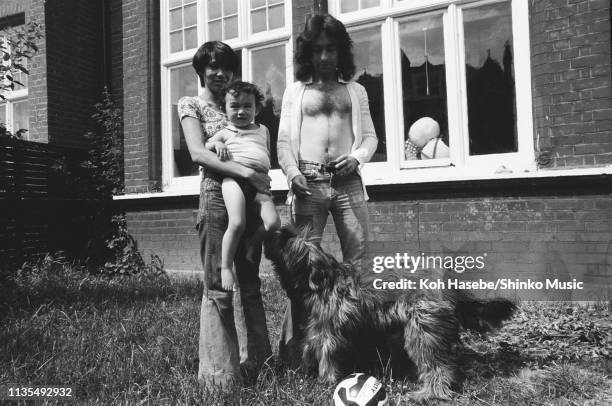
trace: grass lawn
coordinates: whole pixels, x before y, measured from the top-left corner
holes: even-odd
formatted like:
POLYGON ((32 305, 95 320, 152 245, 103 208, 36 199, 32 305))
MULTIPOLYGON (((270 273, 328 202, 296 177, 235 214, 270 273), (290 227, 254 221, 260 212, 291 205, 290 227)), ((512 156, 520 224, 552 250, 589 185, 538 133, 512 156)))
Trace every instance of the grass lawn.
MULTIPOLYGON (((253 387, 239 388, 229 393, 212 392, 199 387, 196 379, 198 327, 201 285, 194 281, 170 281, 164 278, 108 280, 89 276, 65 265, 57 264, 42 272, 22 275, 7 285, 6 280, 0 287, 0 383, 67 385, 75 387, 78 404, 145 405, 153 404, 244 405, 329 405, 333 387, 291 370, 283 370, 272 362, 264 369, 253 387)), ((465 378, 461 390, 451 402, 441 404, 474 405, 612 405, 612 321, 609 308, 604 304, 587 308, 565 304, 523 304, 512 321, 496 334, 486 337, 465 333, 463 339, 465 345, 460 354, 460 365, 465 378)), ((263 277, 263 289, 271 341, 277 341, 284 297, 276 280, 271 277, 263 277)), ((382 377, 393 405, 411 405, 405 394, 419 386, 410 380, 393 380, 388 373, 382 377)))

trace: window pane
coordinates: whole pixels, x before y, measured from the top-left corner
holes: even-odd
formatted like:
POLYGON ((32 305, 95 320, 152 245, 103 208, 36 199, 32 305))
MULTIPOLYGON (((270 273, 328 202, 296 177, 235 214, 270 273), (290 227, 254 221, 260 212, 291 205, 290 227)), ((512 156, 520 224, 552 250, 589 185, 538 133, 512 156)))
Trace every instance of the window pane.
POLYGON ((269 10, 269 25, 270 29, 280 28, 284 26, 284 5, 272 7, 269 10))
POLYGON ((341 3, 341 12, 343 13, 357 10, 359 6, 358 4, 358 0, 343 0, 341 3))
POLYGON ((233 17, 225 19, 224 20, 224 39, 231 39, 237 37, 238 33, 238 29, 237 24, 238 20, 237 17, 233 17))
POLYGON ((186 29, 185 32, 185 49, 192 49, 196 48, 198 44, 197 41, 197 29, 195 26, 194 28, 186 29))
POLYGON ((512 49, 512 31, 510 2, 506 2, 464 10, 465 55, 470 155, 512 152, 517 152, 516 114, 512 49))
MULTIPOLYGON (((441 15, 408 20, 400 24, 400 41, 404 126, 404 139, 408 141, 408 132, 413 123, 423 117, 429 117, 435 120, 440 126, 440 140, 449 146, 448 130, 447 99, 445 69, 444 42, 442 20, 441 15)), ((424 148, 432 135, 426 134, 413 134, 410 141, 419 148, 406 146, 404 157, 409 160, 421 158, 420 148, 424 148)), ((436 149, 436 157, 443 157, 448 154, 439 154, 440 149, 436 149)))
POLYGON ((353 31, 349 34, 354 42, 355 63, 356 69, 355 80, 365 87, 368 95, 370 111, 378 139, 379 140, 377 149, 371 161, 375 162, 382 161, 386 161, 386 145, 385 122, 383 82, 382 59, 382 49, 380 27, 376 27, 364 30, 353 31))
POLYGON ((269 129, 271 138, 271 155, 273 168, 279 168, 276 150, 278 127, 280 116, 282 97, 286 84, 285 46, 281 45, 258 50, 252 52, 252 64, 253 80, 260 88, 265 95, 264 108, 257 117, 257 121, 265 125, 269 129))
POLYGON ((252 9, 266 5, 266 0, 251 0, 251 9, 252 9))
POLYGON ((197 5, 192 5, 184 8, 184 26, 187 27, 192 26, 197 24, 197 5))
POLYGON ((210 41, 217 40, 221 40, 222 38, 221 24, 221 20, 218 20, 213 22, 209 22, 208 27, 209 32, 208 39, 210 41))
POLYGON ((224 16, 225 16, 236 13, 237 11, 237 0, 223 0, 223 6, 224 16))
POLYGON ((180 8, 175 10, 170 11, 170 30, 174 30, 178 29, 182 27, 182 9, 180 8))
POLYGON ((13 104, 13 134, 22 129, 29 130, 29 112, 30 110, 28 101, 24 100, 13 104))
POLYGON ((198 80, 191 65, 171 70, 170 76, 171 96, 172 137, 174 164, 174 176, 183 176, 196 175, 198 172, 198 167, 191 160, 180 123, 177 111, 177 104, 179 99, 184 96, 193 96, 197 95, 198 80))
POLYGON ((170 33, 170 51, 173 52, 178 52, 183 50, 183 44, 182 31, 178 31, 173 33, 170 33))
POLYGON ((181 0, 170 0, 169 5, 170 8, 172 8, 176 7, 181 6, 181 0))
POLYGON ((221 17, 222 14, 221 9, 221 0, 209 0, 207 1, 208 7, 208 17, 207 15, 208 20, 216 19, 217 18, 221 17))
POLYGON ((266 26, 266 9, 260 9, 262 10, 258 10, 251 13, 252 25, 252 32, 255 33, 263 31, 265 31, 267 27, 266 26))
POLYGON ((365 8, 376 7, 380 5, 380 0, 362 0, 362 3, 361 8, 363 9, 365 8))
POLYGON ((284 0, 269 0, 269 5, 279 4, 280 3, 284 3, 284 0))
MULTIPOLYGON (((15 90, 18 90, 27 88, 28 84, 28 75, 24 73, 19 70, 16 70, 13 75, 16 82, 19 82, 23 84, 21 85, 15 82, 15 90)), ((27 69, 28 69, 28 59, 24 57, 17 62, 19 63, 27 69)))

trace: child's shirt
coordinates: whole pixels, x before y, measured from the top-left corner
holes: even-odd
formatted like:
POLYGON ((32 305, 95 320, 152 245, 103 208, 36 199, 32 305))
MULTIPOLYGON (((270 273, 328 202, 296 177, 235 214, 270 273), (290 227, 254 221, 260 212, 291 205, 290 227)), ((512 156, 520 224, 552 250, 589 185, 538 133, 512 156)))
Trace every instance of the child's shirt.
POLYGON ((270 145, 268 129, 260 123, 257 129, 239 129, 231 125, 229 125, 215 134, 212 138, 208 139, 208 142, 222 141, 226 146, 232 160, 233 161, 261 172, 268 172, 270 165, 270 154, 269 149, 270 145))

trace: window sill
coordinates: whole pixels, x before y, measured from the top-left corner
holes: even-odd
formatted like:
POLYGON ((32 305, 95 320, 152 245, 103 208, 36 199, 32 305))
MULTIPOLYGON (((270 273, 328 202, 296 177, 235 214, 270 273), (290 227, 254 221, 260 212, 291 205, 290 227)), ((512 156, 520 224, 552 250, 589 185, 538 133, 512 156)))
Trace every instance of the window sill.
MULTIPOLYGON (((428 168, 425 176, 425 172, 416 170, 403 170, 395 174, 381 173, 380 171, 364 170, 364 178, 367 186, 378 186, 383 187, 387 185, 407 185, 475 181, 516 180, 572 178, 605 175, 612 175, 612 165, 603 167, 564 169, 544 169, 535 171, 492 173, 485 173, 473 170, 469 171, 452 168, 428 168)), ((171 188, 162 192, 142 193, 119 195, 114 196, 113 200, 120 201, 146 199, 160 199, 187 196, 199 196, 199 181, 197 187, 191 187, 171 188)), ((273 186, 273 191, 281 193, 286 191, 287 187, 273 186)))

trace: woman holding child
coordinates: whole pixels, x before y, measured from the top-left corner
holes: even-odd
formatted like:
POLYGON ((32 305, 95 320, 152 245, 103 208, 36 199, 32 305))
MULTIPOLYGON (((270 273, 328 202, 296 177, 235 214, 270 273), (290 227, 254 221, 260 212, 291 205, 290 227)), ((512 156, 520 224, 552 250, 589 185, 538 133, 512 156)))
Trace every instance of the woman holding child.
POLYGON ((269 197, 270 178, 265 170, 266 163, 249 164, 232 160, 228 150, 235 137, 250 132, 250 140, 260 146, 259 151, 264 151, 266 132, 265 127, 252 123, 257 107, 257 89, 247 86, 227 92, 237 68, 237 59, 233 50, 223 42, 213 41, 200 46, 193 59, 193 65, 204 91, 201 96, 185 96, 178 102, 178 113, 192 161, 203 167, 199 207, 196 226, 200 242, 200 251, 204 274, 204 289, 200 319, 199 362, 198 379, 206 385, 214 384, 224 387, 234 382, 239 382, 256 372, 271 354, 258 274, 262 244, 245 244, 245 240, 257 240, 261 234, 278 226, 278 218, 269 197), (234 320, 234 307, 243 313, 245 329, 237 329, 234 320), (234 301, 233 284, 237 282, 240 301, 234 301), (230 124, 226 111, 235 117, 230 124), (236 270, 235 275, 231 270, 232 258, 236 270))

